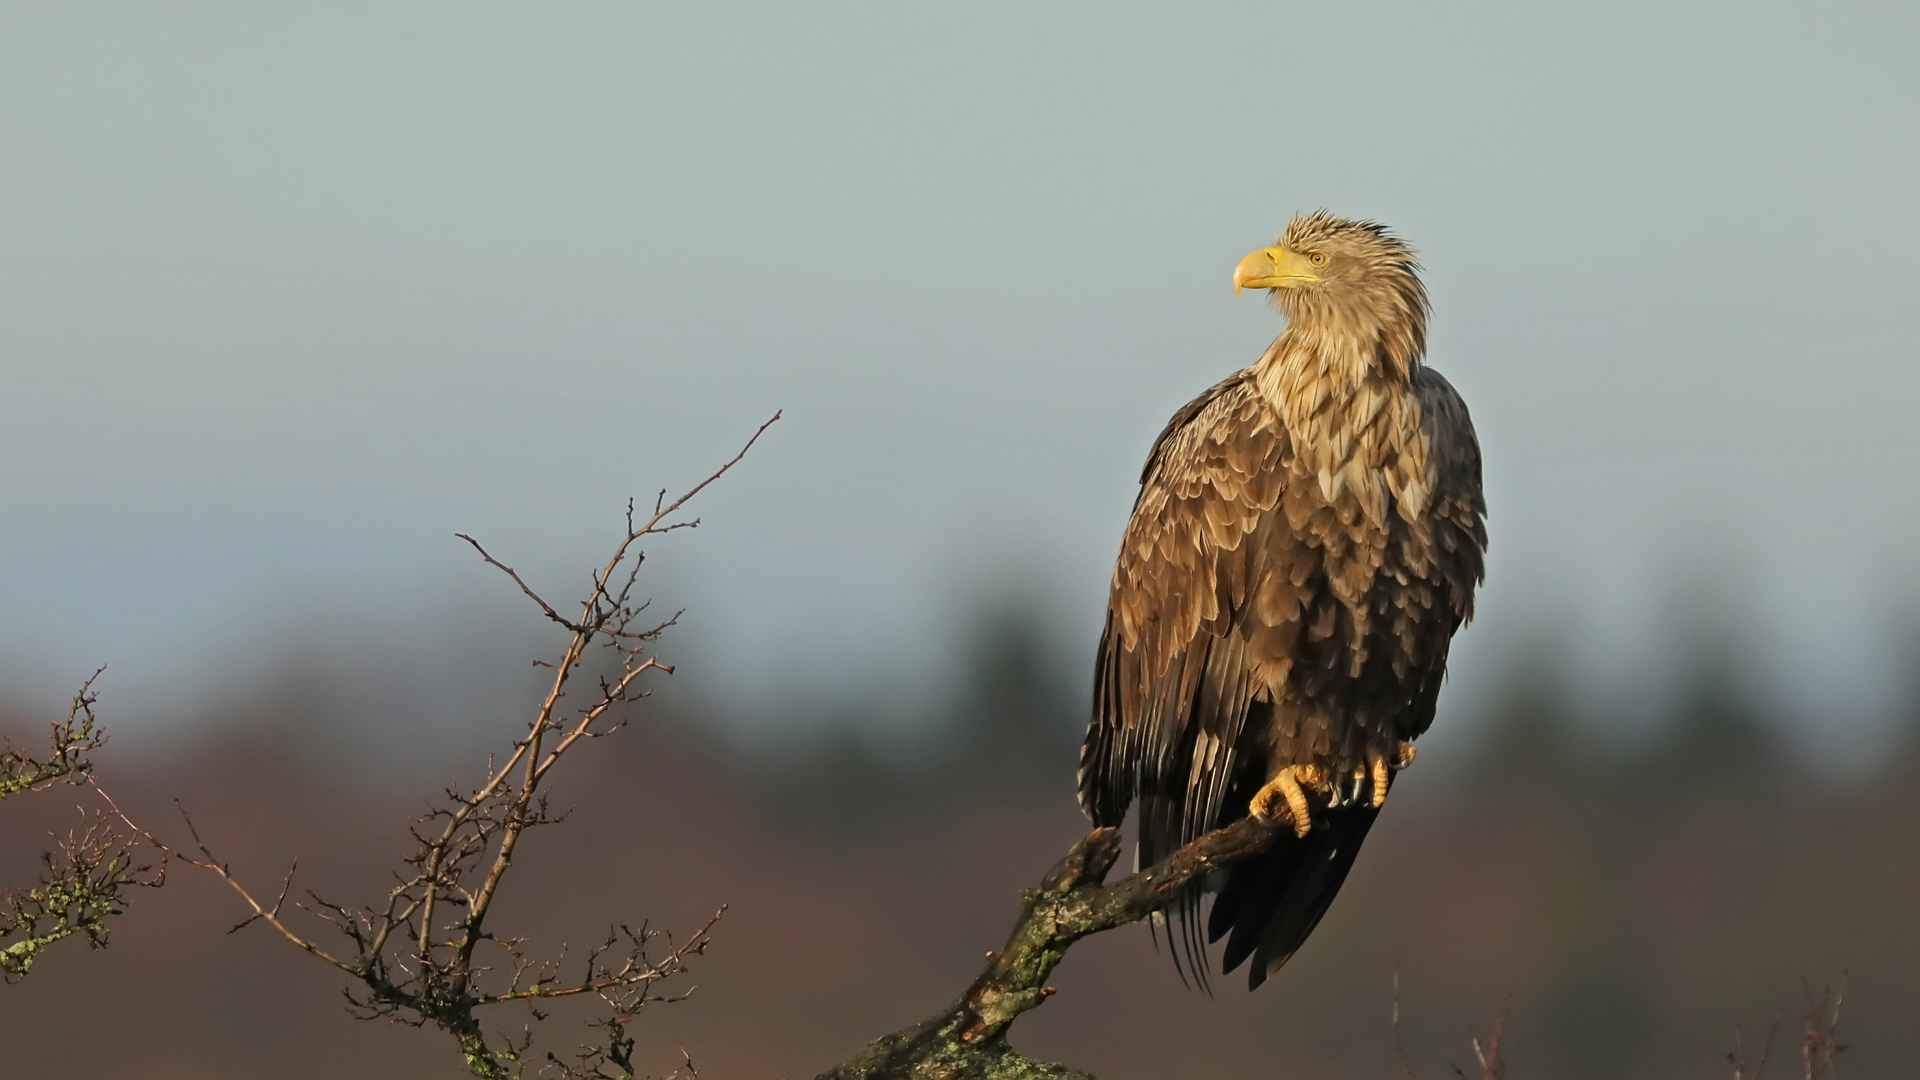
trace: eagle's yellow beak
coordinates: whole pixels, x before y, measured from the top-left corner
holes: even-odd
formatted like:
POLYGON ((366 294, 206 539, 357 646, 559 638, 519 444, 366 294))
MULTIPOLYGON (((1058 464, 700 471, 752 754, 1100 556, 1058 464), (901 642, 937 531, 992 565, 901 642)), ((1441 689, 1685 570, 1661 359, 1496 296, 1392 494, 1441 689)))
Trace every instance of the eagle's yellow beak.
POLYGON ((1233 282, 1236 294, 1244 287, 1268 288, 1279 287, 1293 287, 1301 283, 1320 280, 1305 257, 1278 245, 1256 250, 1245 256, 1234 269, 1233 282))

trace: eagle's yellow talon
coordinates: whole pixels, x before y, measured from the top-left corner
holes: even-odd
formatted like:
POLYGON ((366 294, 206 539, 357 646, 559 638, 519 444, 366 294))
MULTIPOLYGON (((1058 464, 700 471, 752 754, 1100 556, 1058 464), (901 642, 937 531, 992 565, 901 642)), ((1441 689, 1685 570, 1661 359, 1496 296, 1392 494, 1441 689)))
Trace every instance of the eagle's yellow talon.
POLYGON ((1406 768, 1414 760, 1415 749, 1412 743, 1404 740, 1395 740, 1390 751, 1384 753, 1379 750, 1369 750, 1367 756, 1371 785, 1371 805, 1377 809, 1383 805, 1390 786, 1392 774, 1406 768))
POLYGON ((1305 837, 1312 828, 1310 809, 1301 780, 1312 783, 1318 772, 1311 767, 1295 765, 1283 769, 1256 793, 1250 804, 1250 813, 1260 817, 1275 820, 1282 818, 1280 811, 1284 808, 1284 816, 1292 825, 1298 837, 1305 837))

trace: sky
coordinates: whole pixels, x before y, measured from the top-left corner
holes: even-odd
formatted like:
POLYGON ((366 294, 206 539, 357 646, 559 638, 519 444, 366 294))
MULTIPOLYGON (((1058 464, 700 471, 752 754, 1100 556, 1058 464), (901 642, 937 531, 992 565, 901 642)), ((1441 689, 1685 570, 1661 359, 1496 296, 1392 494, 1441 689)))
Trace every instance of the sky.
POLYGON ((541 586, 569 599, 616 536, 626 499, 697 482, 778 409, 785 415, 745 463, 697 504, 704 526, 654 548, 651 581, 664 606, 683 607, 692 687, 777 727, 797 700, 938 685, 981 605, 1025 604, 1089 670, 1110 563, 1150 439, 1176 407, 1261 352, 1281 323, 1256 296, 1233 296, 1230 268, 1303 209, 1385 220, 1421 250, 1435 307, 1430 358, 1470 403, 1486 456, 1492 551, 1477 622, 1460 638, 1446 712, 1467 713, 1550 638, 1602 713, 1639 710, 1702 609, 1727 632, 1764 697, 1816 724, 1860 729, 1899 695, 1917 602, 1920 270, 1920 10, 1911 5, 1493 4, 248 4, 0 4, 0 693, 51 703, 103 661, 119 725, 180 729, 208 697, 286 654, 319 650, 458 673, 500 663, 475 628, 538 626, 453 534, 471 532, 541 586))

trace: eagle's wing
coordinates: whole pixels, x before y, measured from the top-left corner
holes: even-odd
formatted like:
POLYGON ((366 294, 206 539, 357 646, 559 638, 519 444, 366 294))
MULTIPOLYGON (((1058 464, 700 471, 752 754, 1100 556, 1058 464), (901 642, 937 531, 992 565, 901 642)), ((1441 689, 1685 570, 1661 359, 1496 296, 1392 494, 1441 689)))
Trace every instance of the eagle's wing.
MULTIPOLYGON (((1276 527, 1284 533, 1284 515, 1273 513, 1282 496, 1291 451, 1285 430, 1243 370, 1216 385, 1175 414, 1154 445, 1114 571, 1107 619, 1097 659, 1094 709, 1082 754, 1079 784, 1082 805, 1098 825, 1119 825, 1136 793, 1140 800, 1139 860, 1146 865, 1214 827, 1243 769, 1237 745, 1251 708, 1271 709, 1253 702, 1258 667, 1285 653, 1291 641, 1270 640, 1268 622, 1298 626, 1292 595, 1255 596, 1263 581, 1284 582, 1294 575, 1269 563, 1285 558, 1290 545, 1273 542, 1276 527), (1251 635, 1235 631, 1251 608, 1284 608, 1250 628, 1251 635)), ((1196 918, 1199 891, 1190 889, 1175 906, 1194 976, 1206 979, 1196 918)))
POLYGON ((1078 788, 1083 807, 1098 825, 1118 825, 1136 792, 1174 793, 1199 789, 1201 802, 1216 802, 1229 779, 1232 752, 1250 697, 1245 649, 1226 639, 1247 598, 1254 536, 1282 495, 1288 439, 1243 371, 1215 385, 1175 414, 1154 444, 1114 570, 1107 618, 1097 659, 1094 709, 1082 754, 1078 788), (1202 768, 1187 751, 1198 737, 1206 740, 1200 756, 1217 750, 1209 776, 1190 776, 1202 768))
POLYGON ((1487 545, 1481 452, 1465 402, 1445 378, 1424 365, 1415 372, 1412 382, 1428 447, 1430 479, 1427 512, 1424 517, 1432 563, 1430 572, 1443 586, 1448 611, 1429 622, 1426 632, 1434 637, 1423 651, 1428 658, 1411 708, 1401 722, 1401 737, 1411 739, 1425 732, 1432 722, 1453 633, 1472 618, 1474 590, 1484 577, 1484 558, 1487 545))

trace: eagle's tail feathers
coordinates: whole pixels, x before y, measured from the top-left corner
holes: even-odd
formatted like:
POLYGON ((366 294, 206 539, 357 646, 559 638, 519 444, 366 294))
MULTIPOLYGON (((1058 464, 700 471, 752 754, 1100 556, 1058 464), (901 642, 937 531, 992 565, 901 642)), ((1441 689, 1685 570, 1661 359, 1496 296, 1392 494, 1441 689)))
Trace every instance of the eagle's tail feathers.
POLYGON ((1231 972, 1250 958, 1249 988, 1256 988, 1287 962, 1316 927, 1342 885, 1378 812, 1373 807, 1359 806, 1331 813, 1306 838, 1281 837, 1274 847, 1256 859, 1233 867, 1227 884, 1215 900, 1207 922, 1210 939, 1228 938, 1222 957, 1222 972, 1231 972))
POLYGON ((1216 942, 1224 935, 1228 938, 1221 960, 1223 974, 1232 972, 1253 952, 1267 923, 1280 906, 1282 897, 1305 852, 1306 841, 1283 835, 1261 856, 1231 868, 1227 885, 1215 898, 1209 918, 1209 937, 1216 942))

